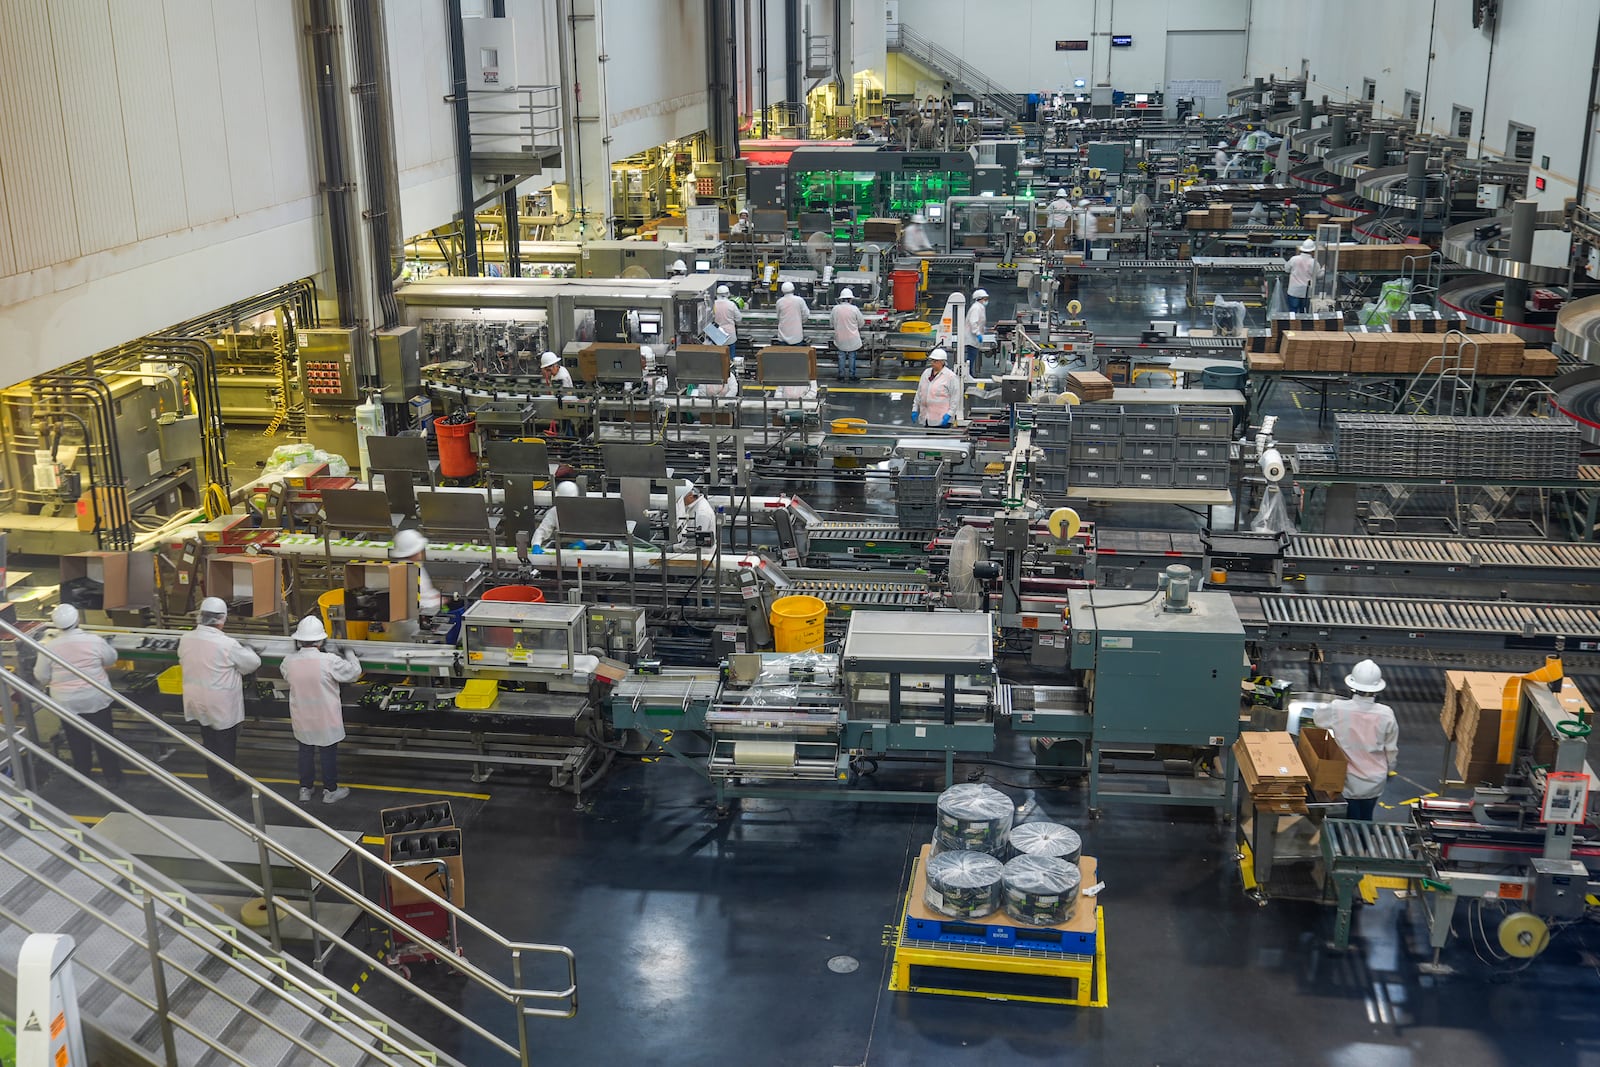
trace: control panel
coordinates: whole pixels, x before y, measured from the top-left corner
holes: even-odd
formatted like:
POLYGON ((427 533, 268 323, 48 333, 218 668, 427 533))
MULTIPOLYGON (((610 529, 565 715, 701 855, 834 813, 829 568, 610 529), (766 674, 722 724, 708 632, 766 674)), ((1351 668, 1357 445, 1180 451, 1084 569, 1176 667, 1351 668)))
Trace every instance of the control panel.
POLYGON ((300 364, 300 383, 305 397, 312 402, 354 401, 358 399, 353 347, 354 331, 343 329, 311 329, 298 332, 297 338, 300 364))

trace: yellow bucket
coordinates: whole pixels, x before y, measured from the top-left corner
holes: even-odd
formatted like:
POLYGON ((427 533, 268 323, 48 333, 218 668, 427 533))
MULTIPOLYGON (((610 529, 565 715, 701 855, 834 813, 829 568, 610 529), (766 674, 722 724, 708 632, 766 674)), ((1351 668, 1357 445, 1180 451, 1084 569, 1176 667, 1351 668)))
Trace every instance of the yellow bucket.
POLYGON ((490 679, 472 679, 467 681, 455 700, 457 708, 471 710, 485 710, 492 706, 497 699, 499 681, 490 679))
POLYGON ((340 609, 338 614, 344 629, 344 638, 350 640, 367 640, 369 633, 369 623, 365 621, 343 620, 343 609, 345 594, 345 589, 335 589, 320 595, 317 601, 319 612, 328 634, 337 636, 332 609, 336 607, 340 609))
POLYGON ((771 607, 770 619, 774 632, 774 648, 778 653, 791 652, 822 651, 824 643, 824 628, 827 611, 827 605, 818 598, 806 595, 797 595, 779 598, 771 607))

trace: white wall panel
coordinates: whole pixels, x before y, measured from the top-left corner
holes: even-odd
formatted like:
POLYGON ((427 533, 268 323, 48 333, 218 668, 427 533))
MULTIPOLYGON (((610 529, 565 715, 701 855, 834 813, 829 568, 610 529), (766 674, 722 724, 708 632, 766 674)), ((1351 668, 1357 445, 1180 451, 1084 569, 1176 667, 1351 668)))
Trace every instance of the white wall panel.
POLYGON ((218 63, 213 4, 208 0, 163 0, 173 81, 173 105, 177 121, 189 226, 223 219, 234 213, 227 140, 218 63))
POLYGON ((269 141, 275 202, 282 203, 316 194, 315 127, 308 119, 308 83, 304 53, 303 25, 300 5, 294 0, 276 0, 254 4, 261 60, 267 137, 269 141))
POLYGON ((69 172, 62 176, 70 183, 79 236, 80 255, 128 243, 135 239, 133 209, 107 0, 58 0, 48 5, 69 172))
POLYGON ((108 5, 116 54, 116 70, 136 236, 141 239, 154 237, 186 226, 188 218, 176 117, 172 101, 173 81, 165 24, 159 10, 119 2, 108 5))
MULTIPOLYGON (((255 13, 256 0, 214 0, 214 48, 220 85, 229 180, 234 213, 245 214, 275 202, 260 49, 255 13)), ((270 5, 282 4, 283 0, 268 0, 270 5)))
POLYGON ((70 185, 66 179, 69 163, 63 129, 47 6, 28 0, 0 0, 0 169, 4 170, 16 270, 29 270, 79 255, 78 236, 70 185))

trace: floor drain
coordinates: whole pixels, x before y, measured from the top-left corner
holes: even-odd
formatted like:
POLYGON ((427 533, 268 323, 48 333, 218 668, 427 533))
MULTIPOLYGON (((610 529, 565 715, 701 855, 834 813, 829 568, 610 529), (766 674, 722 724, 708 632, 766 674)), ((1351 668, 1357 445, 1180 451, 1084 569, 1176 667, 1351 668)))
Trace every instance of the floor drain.
POLYGON ((837 974, 848 974, 853 973, 859 969, 860 963, 855 957, 847 955, 838 955, 829 959, 827 965, 829 970, 837 974))

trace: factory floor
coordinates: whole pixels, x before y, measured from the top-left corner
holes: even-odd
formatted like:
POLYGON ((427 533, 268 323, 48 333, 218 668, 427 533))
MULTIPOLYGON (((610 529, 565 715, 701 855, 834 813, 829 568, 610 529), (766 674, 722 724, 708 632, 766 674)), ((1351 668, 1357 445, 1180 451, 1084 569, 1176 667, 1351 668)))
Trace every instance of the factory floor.
MULTIPOLYGON (((1027 769, 1028 753, 1018 745, 991 764, 960 764, 957 779, 988 781, 1017 801, 1028 818, 1053 818, 1082 831, 1086 853, 1099 859, 1107 948, 1107 1007, 1094 1009, 890 993, 885 933, 899 921, 911 861, 933 830, 931 805, 747 800, 719 819, 707 783, 679 764, 623 758, 581 804, 530 775, 498 774, 480 786, 461 773, 347 760, 342 775, 363 788, 343 804, 314 810, 337 827, 377 833, 377 810, 419 795, 385 788, 457 792, 465 846, 468 909, 508 938, 569 945, 577 955, 581 1006, 575 1019, 533 1022, 534 1064, 852 1067, 1026 1064, 1182 1065, 1299 1064, 1326 1067, 1487 1067, 1528 1062, 1600 1065, 1600 939, 1582 922, 1569 928, 1531 965, 1494 961, 1462 916, 1444 960, 1457 974, 1430 978, 1417 966, 1430 958, 1418 904, 1385 891, 1356 914, 1351 952, 1330 952, 1331 909, 1277 899, 1261 907, 1244 893, 1233 830, 1212 816, 1170 807, 1112 805, 1090 822, 1083 788, 1046 785, 1027 769)), ((1384 661, 1402 739, 1399 772, 1389 783, 1378 818, 1403 821, 1408 800, 1437 790, 1444 753, 1438 721, 1442 667, 1384 661)), ((1118 334, 1182 308, 1182 290, 1122 284, 1081 292, 1092 328, 1118 334)), ((837 394, 837 406, 875 422, 909 421, 909 383, 881 381, 837 394)), ((864 487, 815 479, 803 495, 820 508, 892 516, 888 484, 864 487)), ((507 1008, 441 974, 416 979, 510 1040, 516 1031, 507 1008)), ((1202 519, 1177 508, 1124 508, 1090 516, 1120 528, 1197 529, 1202 519)), ((464 1033, 438 1030, 418 1011, 413 1024, 470 1066, 507 1062, 464 1033)), ((1315 415, 1291 397, 1281 402, 1282 434, 1317 434, 1315 415)), ((917 769, 887 764, 867 785, 885 789, 933 783, 917 769)), ((406 1012, 403 998, 371 980, 362 991, 393 1012, 406 1012)), ((468 940, 468 957, 509 978, 505 959, 468 940)), ((1305 685, 1298 663, 1265 665, 1305 685)), ((62 793, 79 811, 97 815, 84 796, 62 793)), ((1326 676, 1343 677, 1348 659, 1326 664, 1326 676)), ((1587 692, 1600 692, 1600 676, 1577 679, 1587 692)), ((285 767, 246 768, 281 780, 285 767)))

